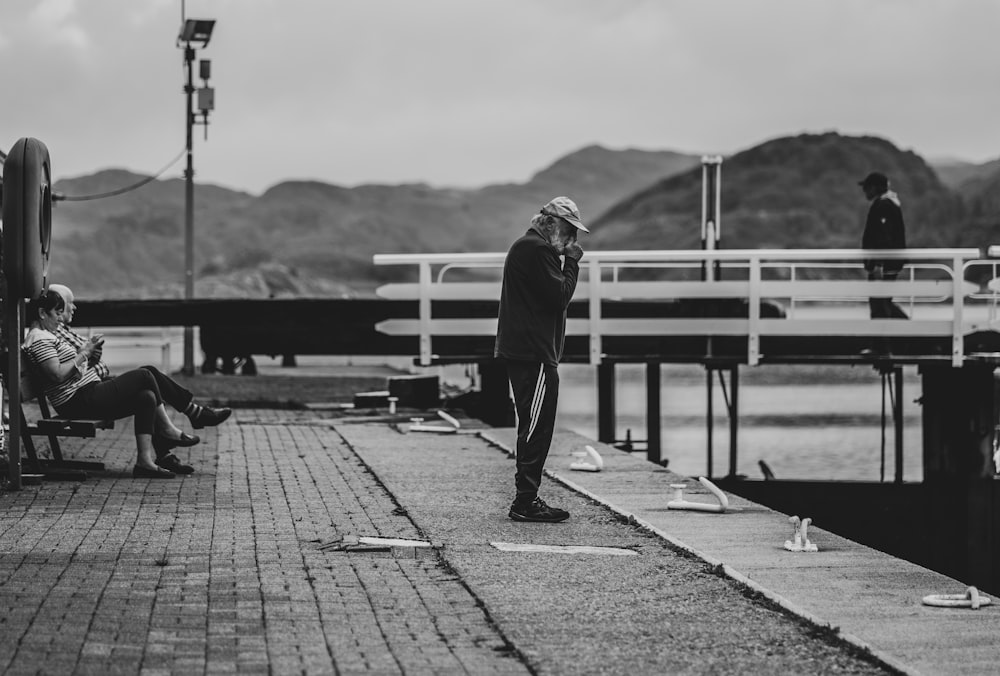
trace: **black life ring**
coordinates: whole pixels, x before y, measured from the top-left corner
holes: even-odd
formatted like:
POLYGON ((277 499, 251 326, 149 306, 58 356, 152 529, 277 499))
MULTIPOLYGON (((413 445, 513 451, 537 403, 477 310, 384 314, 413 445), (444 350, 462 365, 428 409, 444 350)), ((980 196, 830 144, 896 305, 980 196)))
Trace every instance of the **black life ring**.
POLYGON ((24 298, 35 297, 45 289, 51 244, 51 168, 49 152, 43 142, 33 138, 21 138, 15 143, 4 162, 3 175, 3 271, 7 278, 9 288, 19 288, 19 295, 24 298))

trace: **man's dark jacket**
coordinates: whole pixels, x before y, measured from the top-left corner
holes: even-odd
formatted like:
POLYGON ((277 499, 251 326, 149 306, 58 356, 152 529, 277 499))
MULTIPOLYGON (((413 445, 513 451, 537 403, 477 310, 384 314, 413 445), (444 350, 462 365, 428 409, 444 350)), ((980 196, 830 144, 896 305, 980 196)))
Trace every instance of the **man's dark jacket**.
MULTIPOLYGON (((890 191, 873 199, 867 217, 862 240, 862 248, 871 249, 906 249, 905 228, 900 203, 895 193, 890 191)), ((877 265, 882 265, 885 272, 896 273, 903 267, 905 261, 901 259, 887 260, 870 259, 865 261, 865 269, 870 271, 877 265)))
POLYGON ((505 261, 495 353, 496 357, 514 360, 542 362, 556 367, 562 356, 565 338, 566 310, 576 288, 579 270, 578 262, 567 256, 563 265, 555 249, 535 229, 529 229, 526 234, 512 244, 505 261))

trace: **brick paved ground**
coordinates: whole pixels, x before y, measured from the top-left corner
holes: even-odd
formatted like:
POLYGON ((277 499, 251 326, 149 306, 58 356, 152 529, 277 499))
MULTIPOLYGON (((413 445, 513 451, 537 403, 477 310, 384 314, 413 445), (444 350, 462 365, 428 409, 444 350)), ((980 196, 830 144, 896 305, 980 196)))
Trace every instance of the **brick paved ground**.
POLYGON ((103 459, 109 470, 81 483, 52 483, 0 495, 0 673, 111 674, 276 673, 526 673, 530 672, 467 588, 435 554, 405 556, 402 552, 349 553, 322 548, 346 535, 419 538, 412 521, 332 429, 302 423, 313 414, 246 409, 221 428, 209 431, 195 450, 180 452, 200 470, 189 477, 168 481, 132 480, 129 474, 135 456, 130 424, 123 424, 94 440, 66 442, 69 457, 103 459))
POLYGON ((518 524, 505 518, 514 463, 478 436, 401 434, 385 420, 322 420, 326 414, 305 411, 244 409, 218 430, 208 430, 201 445, 177 453, 200 470, 190 477, 166 481, 132 480, 134 443, 128 422, 94 440, 66 440, 68 457, 103 459, 109 470, 81 483, 53 483, 0 495, 0 674, 298 674, 405 674, 886 673, 883 666, 859 655, 831 636, 744 592, 704 564, 612 515, 609 510, 548 480, 543 493, 572 510, 574 518, 560 525, 518 524), (499 552, 489 542, 626 546, 639 556, 621 557, 499 552), (364 535, 431 540, 434 548, 365 552, 336 547, 364 535))

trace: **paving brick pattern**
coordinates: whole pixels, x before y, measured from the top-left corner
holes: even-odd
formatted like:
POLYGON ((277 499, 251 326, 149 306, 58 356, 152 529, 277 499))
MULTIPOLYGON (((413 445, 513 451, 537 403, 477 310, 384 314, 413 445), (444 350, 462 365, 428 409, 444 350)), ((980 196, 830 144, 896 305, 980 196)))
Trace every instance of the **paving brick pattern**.
POLYGON ((177 452, 199 470, 194 476, 168 481, 133 480, 134 444, 130 422, 91 440, 66 440, 67 457, 103 459, 109 469, 81 483, 52 483, 0 495, 0 674, 160 674, 431 673, 520 674, 529 671, 466 587, 433 551, 350 553, 323 547, 348 535, 368 535, 418 539, 423 537, 403 510, 330 427, 310 423, 316 414, 248 409, 217 430, 203 430, 203 444, 177 452))

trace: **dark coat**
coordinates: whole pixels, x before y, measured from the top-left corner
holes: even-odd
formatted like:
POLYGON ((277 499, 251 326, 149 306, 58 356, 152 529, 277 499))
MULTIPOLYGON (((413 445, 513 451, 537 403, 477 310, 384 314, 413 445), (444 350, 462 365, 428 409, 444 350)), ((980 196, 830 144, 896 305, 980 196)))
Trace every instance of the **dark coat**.
POLYGON ((561 358, 564 346, 567 308, 576 288, 579 271, 578 261, 567 256, 563 264, 555 249, 534 229, 529 229, 526 234, 513 243, 505 261, 499 311, 498 330, 495 346, 495 356, 499 358, 537 362, 555 366, 561 358))
MULTIPOLYGON (((869 209, 862 239, 862 249, 906 249, 905 227, 899 200, 895 193, 889 191, 873 199, 869 209)), ((882 265, 885 272, 899 272, 905 263, 903 259, 870 259, 865 261, 865 269, 871 271, 876 265, 882 265)))

